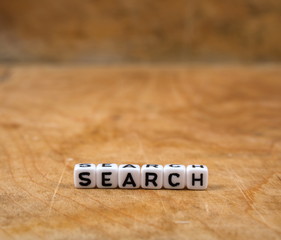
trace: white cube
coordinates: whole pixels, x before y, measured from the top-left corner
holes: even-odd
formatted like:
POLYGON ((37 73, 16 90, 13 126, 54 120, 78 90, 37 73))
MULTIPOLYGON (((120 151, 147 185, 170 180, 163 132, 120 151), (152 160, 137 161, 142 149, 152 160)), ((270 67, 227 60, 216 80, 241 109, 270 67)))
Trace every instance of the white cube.
POLYGON ((103 164, 98 164, 96 168, 96 183, 98 188, 117 188, 118 184, 118 168, 117 164, 112 164, 107 163, 103 164))
POLYGON ((145 164, 147 165, 143 165, 141 169, 141 187, 147 189, 161 189, 163 186, 163 167, 162 165, 154 164, 145 164))
POLYGON ((139 188, 140 186, 140 167, 139 165, 131 164, 123 164, 119 166, 118 179, 118 184, 119 188, 125 188, 132 189, 139 188))
POLYGON ((201 190, 206 189, 208 185, 208 170, 207 166, 203 165, 188 165, 186 169, 187 187, 188 189, 201 190))
POLYGON ((74 168, 74 184, 76 188, 94 188, 95 186, 95 174, 96 168, 95 164, 85 163, 79 163, 81 164, 76 164, 74 168))
POLYGON ((173 164, 169 164, 164 166, 164 179, 163 184, 164 182, 164 188, 169 189, 182 189, 184 188, 186 184, 185 171, 185 166, 183 165, 173 164))

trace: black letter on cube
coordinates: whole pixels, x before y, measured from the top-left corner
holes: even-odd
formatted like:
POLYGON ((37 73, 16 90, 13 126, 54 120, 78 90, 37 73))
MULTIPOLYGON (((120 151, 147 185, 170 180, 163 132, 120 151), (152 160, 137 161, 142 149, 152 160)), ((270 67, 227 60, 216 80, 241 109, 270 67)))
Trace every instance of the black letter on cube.
POLYGON ((131 186, 136 187, 136 184, 133 178, 131 173, 128 173, 127 176, 124 181, 122 185, 123 187, 127 187, 127 185, 133 185, 131 186))
POLYGON ((173 173, 169 174, 168 180, 169 184, 173 187, 175 187, 179 185, 181 184, 178 182, 173 182, 172 179, 173 175, 174 176, 178 178, 180 177, 180 174, 176 173, 173 173))
POLYGON ((86 176, 90 176, 90 173, 88 172, 83 172, 79 173, 79 179, 83 181, 86 181, 84 182, 80 182, 78 183, 82 186, 89 186, 91 184, 91 180, 88 178, 83 177, 86 176))
POLYGON ((146 172, 145 177, 145 184, 146 188, 149 184, 150 181, 156 188, 157 186, 157 181, 156 183, 157 178, 157 174, 156 173, 152 173, 146 172), (152 176, 152 178, 149 177, 152 176))
POLYGON ((112 172, 103 172, 101 173, 102 177, 102 186, 106 187, 110 187, 113 185, 110 183, 105 183, 111 180, 110 178, 106 178, 106 176, 108 176, 112 175, 112 172))

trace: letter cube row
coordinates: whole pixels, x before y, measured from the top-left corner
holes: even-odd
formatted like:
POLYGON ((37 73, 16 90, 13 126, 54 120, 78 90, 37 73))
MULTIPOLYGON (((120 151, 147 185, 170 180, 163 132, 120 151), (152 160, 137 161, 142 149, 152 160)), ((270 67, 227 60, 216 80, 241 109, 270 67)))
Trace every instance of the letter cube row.
POLYGON ((183 189, 185 188, 195 190, 203 190, 207 188, 208 184, 208 168, 204 165, 188 165, 186 168, 184 165, 170 164, 164 166, 157 164, 146 164, 141 167, 135 164, 125 164, 119 165, 106 163, 97 165, 89 163, 83 163, 79 164, 76 164, 74 168, 74 184, 76 188, 118 188, 134 189, 138 188, 151 189, 159 189, 163 188, 168 189, 183 189))

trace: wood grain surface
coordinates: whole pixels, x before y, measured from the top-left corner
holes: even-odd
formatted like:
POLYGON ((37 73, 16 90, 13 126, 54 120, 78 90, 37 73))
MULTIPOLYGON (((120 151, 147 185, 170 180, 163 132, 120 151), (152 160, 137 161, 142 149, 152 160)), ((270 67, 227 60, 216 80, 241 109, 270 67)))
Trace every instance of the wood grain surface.
POLYGON ((1 65, 0 70, 0 214, 0 239, 181 239, 263 239, 281 239, 281 161, 281 65, 212 65, 110 66, 1 65), (173 190, 129 190, 75 189, 73 185, 73 165, 80 162, 131 163, 139 164, 152 163, 166 164, 171 163, 185 164, 202 163, 209 167, 209 186, 207 191, 173 190))
POLYGON ((281 31, 279 31, 281 19, 281 0, 238 0, 232 1, 210 0, 206 1, 186 0, 163 0, 159 1, 143 0, 86 0, 82 1, 72 0, 23 0, 1 0, 0 5, 0 62, 11 61, 29 61, 33 62, 46 61, 111 63, 138 62, 161 62, 212 61, 222 62, 249 61, 281 61, 281 31))

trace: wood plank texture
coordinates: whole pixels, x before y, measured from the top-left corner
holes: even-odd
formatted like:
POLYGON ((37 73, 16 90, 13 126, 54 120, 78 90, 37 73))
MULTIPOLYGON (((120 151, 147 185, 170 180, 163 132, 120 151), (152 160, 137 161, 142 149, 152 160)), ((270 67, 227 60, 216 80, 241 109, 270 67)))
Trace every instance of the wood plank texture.
POLYGON ((119 0, 93 1, 59 0, 55 1, 43 0, 27 0, 23 1, 13 0, 6 1, 2 0, 0 4, 0 61, 31 62, 46 61, 111 63, 132 62, 166 62, 207 61, 239 61, 263 61, 281 61, 281 31, 279 31, 281 19, 281 0, 236 0, 234 6, 233 1, 210 0, 206 1, 186 0, 163 0, 159 1, 143 0, 119 0))
POLYGON ((222 66, 193 65, 185 66, 102 66, 2 65, 0 69, 0 194, 0 239, 188 239, 281 239, 281 172, 281 70, 280 65, 222 66), (209 187, 207 191, 199 191, 95 189, 81 190, 73 188, 73 165, 79 162, 104 162, 144 164, 149 163, 177 163, 184 164, 201 163, 209 166, 209 187))

